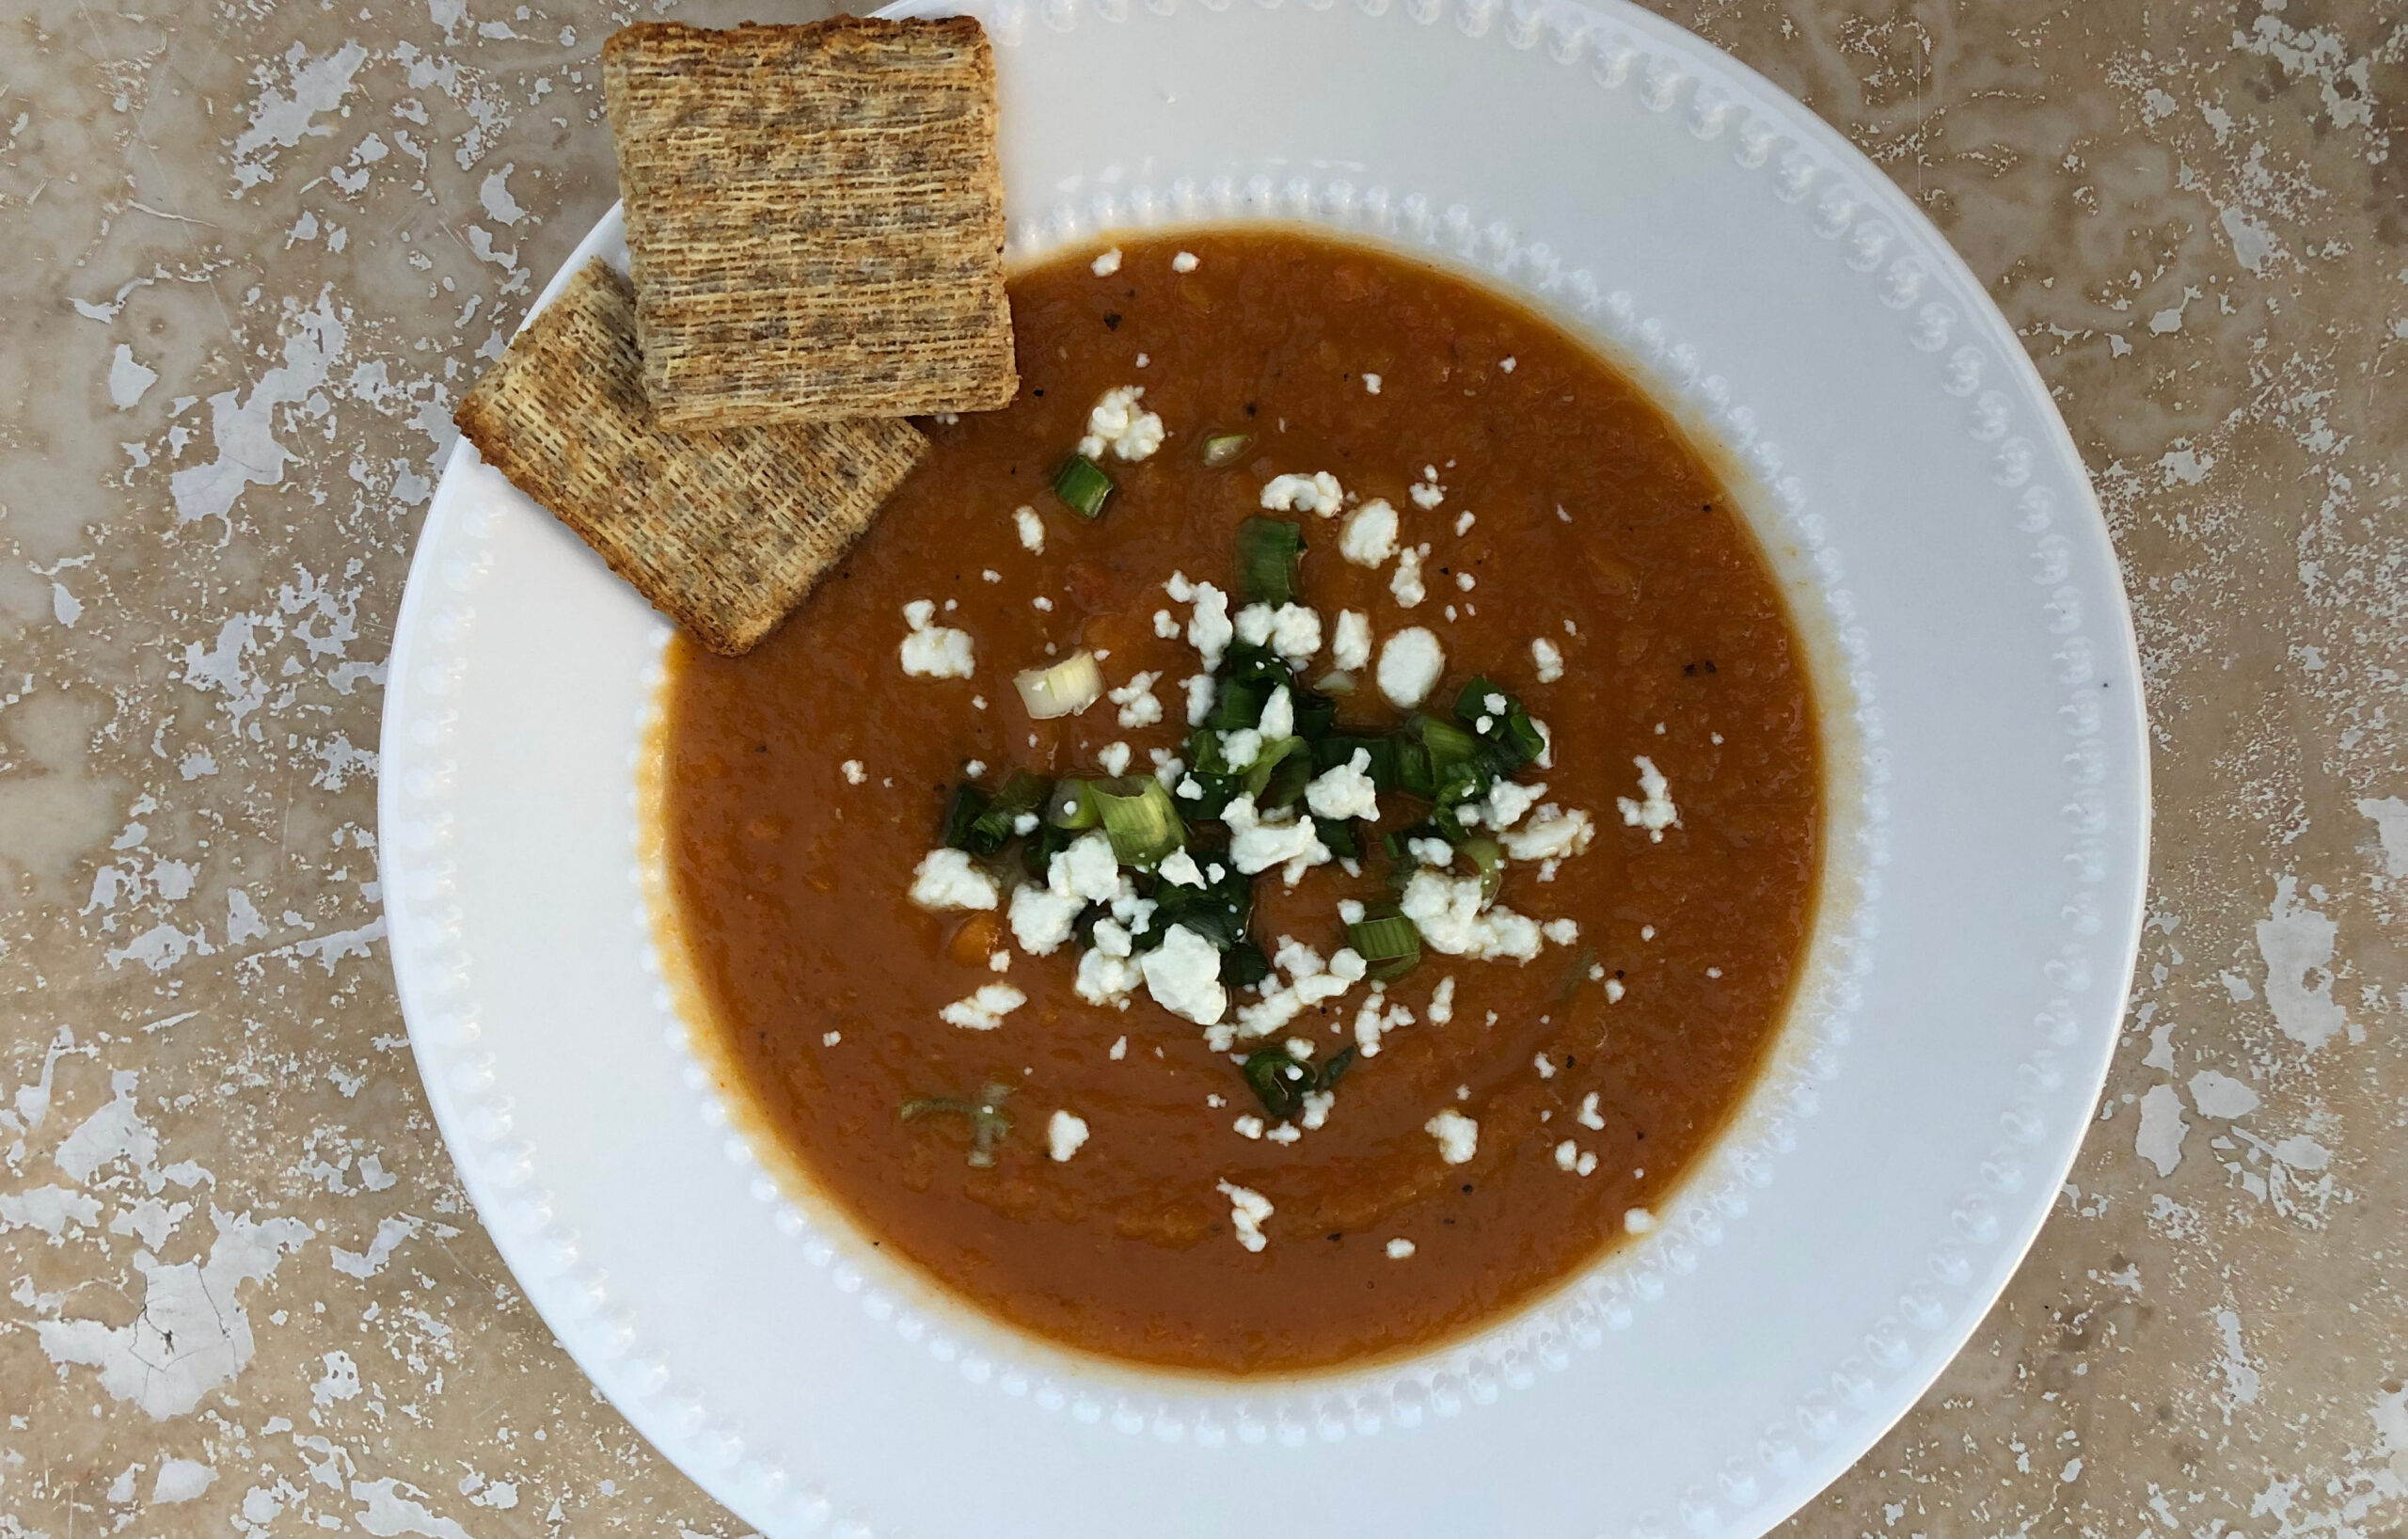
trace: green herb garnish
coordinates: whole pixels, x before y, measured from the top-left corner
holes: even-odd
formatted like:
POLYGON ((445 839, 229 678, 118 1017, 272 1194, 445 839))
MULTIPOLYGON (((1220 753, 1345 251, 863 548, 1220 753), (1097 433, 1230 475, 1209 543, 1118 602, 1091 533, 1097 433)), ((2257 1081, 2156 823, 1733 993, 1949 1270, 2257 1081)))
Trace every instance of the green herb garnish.
POLYGON ((1100 516, 1117 487, 1113 478, 1094 461, 1082 454, 1073 453, 1057 470, 1052 486, 1056 497, 1079 516, 1091 520, 1100 516))
POLYGON ((1295 599, 1297 566, 1306 543, 1301 526, 1297 523, 1257 516, 1244 519, 1236 536, 1236 586, 1242 603, 1281 606, 1295 599))
POLYGON ((1387 981, 1402 976, 1418 964, 1421 955, 1420 936, 1415 923, 1386 904, 1346 928, 1347 943, 1368 964, 1367 976, 1375 980, 1387 981))

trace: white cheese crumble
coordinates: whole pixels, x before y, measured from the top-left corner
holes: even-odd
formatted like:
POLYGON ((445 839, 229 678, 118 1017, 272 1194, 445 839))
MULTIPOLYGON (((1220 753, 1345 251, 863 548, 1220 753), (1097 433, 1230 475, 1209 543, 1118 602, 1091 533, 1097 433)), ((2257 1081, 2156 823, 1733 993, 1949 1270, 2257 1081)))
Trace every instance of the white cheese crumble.
POLYGON ((1299 1119, 1301 1126, 1306 1130, 1317 1130, 1325 1125, 1329 1112, 1334 1105, 1335 1096, 1333 1091, 1307 1091, 1301 1099, 1302 1111, 1299 1119))
POLYGON ((1357 672, 1369 664, 1371 655, 1372 633, 1368 616, 1361 611, 1341 611, 1336 624, 1332 644, 1332 662, 1340 672, 1357 672))
POLYGON ((1045 547, 1045 529, 1041 519, 1032 506, 1022 506, 1015 510, 1013 516, 1016 524, 1020 542, 1029 552, 1041 554, 1045 547))
POLYGON ((1291 691, 1284 685, 1275 688, 1262 707, 1256 730, 1265 743, 1275 742, 1294 735, 1294 717, 1291 691))
POLYGON ((1264 741, 1262 732, 1257 728, 1244 728, 1221 734, 1220 746, 1222 760, 1231 771, 1250 769, 1259 757, 1264 741))
POLYGON ((821 1039, 823 1047, 832 1047, 840 1044, 842 1040, 842 1032, 834 1030, 831 1030, 823 1034, 821 1039))
POLYGON ((1535 921, 1498 906, 1482 911, 1481 881, 1476 874, 1457 881, 1427 868, 1414 873, 1399 901, 1403 915, 1413 920, 1429 948, 1444 954, 1468 956, 1486 960, 1529 960, 1542 950, 1542 932, 1535 921))
POLYGON ((1259 1140, 1263 1136, 1266 1125, 1260 1117, 1250 1114, 1244 1114, 1233 1119, 1232 1128, 1243 1137, 1259 1140))
POLYGON ((1480 809, 1481 825, 1497 831, 1511 828, 1544 796, 1547 787, 1545 783, 1525 784, 1509 781, 1497 781, 1492 787, 1489 797, 1480 809))
POLYGON ((1649 757, 1641 755, 1633 760, 1640 771, 1640 781, 1643 801, 1617 797, 1617 806, 1626 826, 1645 828, 1652 842, 1660 842, 1666 828, 1679 826, 1678 810, 1669 796, 1669 782, 1649 757))
POLYGON ((1381 393, 1382 376, 1375 373, 1366 373, 1361 376, 1367 392, 1374 396, 1381 393))
POLYGON ((1373 568, 1385 564, 1396 552, 1400 522, 1394 507, 1384 499, 1372 499, 1362 503, 1348 516, 1341 528, 1339 550, 1349 563, 1373 568))
POLYGON ((1180 627, 1176 619, 1167 610, 1157 610, 1152 616, 1152 628, 1157 639, 1173 640, 1180 636, 1180 627))
POLYGON ((1410 709, 1419 705, 1436 683, 1445 666, 1445 653, 1435 635, 1424 627, 1411 627, 1390 635, 1381 647, 1376 679, 1384 695, 1399 709, 1410 709))
POLYGON ((909 896, 915 905, 934 911, 954 910, 993 910, 997 905, 1000 894, 995 881, 973 863, 966 851, 948 848, 928 851, 915 870, 909 896))
POLYGON ((1457 517, 1453 526, 1455 534, 1460 537, 1467 533, 1477 521, 1477 516, 1469 510, 1464 510, 1457 517))
POLYGON ((1241 1008, 1238 1019, 1239 1034, 1252 1038, 1269 1036, 1322 1002, 1340 996, 1364 976, 1369 965, 1352 948, 1342 948, 1325 963, 1312 948, 1283 935, 1274 960, 1275 967, 1288 975, 1287 981, 1266 978, 1259 1002, 1241 1008))
POLYGON ((1125 1009, 1131 995, 1142 980, 1141 970, 1128 956, 1130 938, 1112 920, 1102 920, 1095 927, 1100 939, 1108 927, 1117 933, 1118 952, 1108 952, 1101 944, 1082 953, 1074 979, 1074 992, 1087 1003, 1125 1009))
POLYGON ((1407 851, 1415 861, 1422 865, 1437 869, 1445 869, 1450 865, 1454 858, 1454 848, 1442 838, 1433 836, 1413 837, 1406 841, 1407 851))
POLYGON ((1564 667, 1561 651, 1553 642, 1545 638, 1537 638, 1530 643, 1530 649, 1536 672, 1537 682, 1544 684, 1556 682, 1563 676, 1564 667))
POLYGON ((1181 275, 1195 271, 1199 264, 1199 259, 1192 252, 1181 250, 1175 255, 1171 264, 1173 271, 1181 275))
POLYGON ((1433 1024, 1443 1025, 1450 1022, 1453 1016, 1453 1005, 1456 984, 1455 979, 1450 976, 1442 979, 1434 992, 1426 1011, 1428 1018, 1433 1024))
POLYGON ((1286 885, 1293 886, 1309 867, 1327 863, 1332 857, 1309 820, 1293 818, 1292 814, 1277 816, 1275 819, 1260 818, 1252 795, 1240 795, 1228 803, 1222 816, 1230 832, 1229 858, 1241 873, 1252 875, 1281 865, 1286 885))
POLYGON ((1579 925, 1570 917, 1560 917, 1545 922, 1542 928, 1546 940, 1555 944, 1567 946, 1576 943, 1579 935, 1579 925))
POLYGON ((1048 1125, 1049 1152, 1052 1159, 1057 1162, 1068 1162, 1089 1137, 1088 1124, 1081 1118, 1066 1110, 1057 1109, 1051 1116, 1048 1125))
POLYGON ((1409 1239, 1400 1237, 1390 1239, 1386 1245, 1386 1255, 1392 1260, 1402 1260, 1408 1259, 1415 1254, 1416 1248, 1414 1242, 1409 1239))
POLYGON ((1510 373, 1513 372, 1517 365, 1517 358, 1509 356, 1501 360, 1499 366, 1503 372, 1510 373))
POLYGON ((1133 751, 1126 741, 1116 741, 1107 745, 1097 754, 1098 764, 1111 776, 1117 777, 1125 774, 1133 756, 1133 751))
POLYGON ((945 1007, 940 1012, 941 1019, 949 1024, 965 1029, 994 1030, 1002 1024, 1003 1017, 1026 1003, 1026 995, 1009 984, 990 983, 981 987, 971 995, 945 1007))
POLYGON ((1375 782, 1368 772, 1370 761, 1368 751, 1357 748, 1347 764, 1334 766, 1312 780, 1307 786, 1307 808, 1317 817, 1342 819, 1359 818, 1376 820, 1379 815, 1375 782))
POLYGON ((1438 472, 1434 466, 1424 467, 1424 480, 1415 484, 1409 488, 1409 496, 1417 506, 1425 510, 1434 509, 1443 501, 1446 495, 1446 488, 1438 484, 1438 472))
POLYGON ((1576 1169, 1579 1151, 1575 1140, 1565 1139, 1559 1143, 1553 1150, 1554 1161, 1559 1168, 1568 1172, 1576 1169))
POLYGON ((1140 672, 1133 676, 1128 683, 1108 692, 1107 699, 1119 708, 1118 722, 1121 727, 1134 729, 1156 723, 1163 720, 1164 709, 1160 701, 1152 692, 1152 687, 1162 675, 1155 672, 1140 672))
POLYGON ((1309 474, 1282 474, 1275 477, 1263 486, 1259 500, 1260 506, 1267 511, 1311 512, 1323 517, 1333 516, 1343 509, 1345 493, 1337 479, 1325 470, 1309 474))
POLYGON ((1117 865, 1107 835, 1099 831, 1085 834, 1052 858, 1045 885, 1022 885, 1012 894, 1008 919, 1021 948, 1036 956, 1049 956, 1069 937, 1077 915, 1088 903, 1111 901, 1119 891, 1117 865))
POLYGON ((1551 1060, 1544 1053, 1533 1055, 1533 1067, 1542 1080, 1551 1079, 1557 1071, 1551 1060))
POLYGON ((1576 1119, 1583 1126, 1595 1130, 1603 1130, 1607 1124, 1598 1110, 1600 1097, 1598 1092, 1592 1091, 1584 1095, 1576 1119))
POLYGON ((1172 925, 1162 944, 1143 957, 1140 965, 1148 991, 1156 1002, 1172 1013, 1198 1024, 1210 1026, 1219 1022, 1227 1008, 1227 993, 1219 979, 1221 956, 1210 941, 1183 926, 1172 925))
POLYGON ((1107 451, 1124 462, 1143 461, 1158 451, 1167 435, 1160 416, 1138 406, 1146 389, 1138 386, 1119 386, 1107 390, 1091 408, 1086 432, 1080 441, 1079 452, 1091 460, 1101 460, 1107 451))
POLYGON ((1359 899, 1346 898, 1339 901, 1338 908, 1341 923, 1351 926, 1362 922, 1366 912, 1365 905, 1359 899))
POLYGON ((1626 992, 1624 984, 1620 979, 1608 978, 1604 981, 1604 992, 1608 1004, 1619 1003, 1626 992))
POLYGON ((1158 865, 1158 873, 1163 880, 1176 885, 1202 887, 1206 884, 1203 875, 1190 852, 1181 848, 1165 858, 1158 865))
POLYGON ((1656 1220, 1649 1210, 1640 1207, 1634 1207, 1627 1210, 1624 1216, 1624 1226, 1626 1232, 1636 1235, 1646 1233, 1656 1228, 1656 1220))
POLYGON ((1476 1155, 1479 1127, 1476 1120, 1450 1107, 1440 1111, 1424 1124, 1424 1129, 1437 1140, 1441 1158, 1450 1165, 1459 1165, 1470 1160, 1476 1155))
POLYGON ((1249 1252, 1260 1252, 1268 1242, 1260 1227, 1275 1212, 1273 1204, 1256 1191, 1223 1181, 1216 1183, 1216 1189, 1231 1200, 1233 1233, 1239 1244, 1249 1252))
POLYGON ((1390 592, 1400 607, 1410 609, 1418 606, 1426 596, 1426 587, 1421 575, 1421 552, 1416 547, 1407 547, 1399 551, 1395 572, 1391 576, 1390 592))
POLYGON ((1593 835, 1593 825, 1587 812, 1576 808, 1567 812, 1550 802, 1539 808, 1524 827, 1503 833, 1499 838, 1511 858, 1523 861, 1539 861, 1560 858, 1585 850, 1593 835))
POLYGON ((1092 274, 1100 278, 1112 276, 1117 272, 1121 264, 1122 255, 1120 249, 1116 246, 1098 255, 1090 264, 1092 274))
POLYGON ((1117 1038, 1107 1055, 1112 1060, 1118 1061, 1124 1059, 1126 1055, 1128 1040, 1125 1035, 1117 1038))
POLYGON ((1455 573, 1455 581, 1459 591, 1469 592, 1476 586, 1476 576, 1468 570, 1455 573))
POLYGON ((937 607, 930 601, 922 598, 906 605, 903 611, 911 631, 900 644, 899 657, 904 672, 912 677, 970 677, 974 666, 973 641, 966 631, 932 625, 937 607))
POLYGON ((1187 630, 1188 642, 1200 655, 1208 674, 1218 667, 1226 648, 1235 634, 1228 611, 1227 595, 1211 582, 1192 583, 1177 571, 1165 584, 1165 590, 1175 601, 1193 604, 1193 612, 1187 630))
POLYGON ((864 784, 867 778, 864 764, 860 759, 848 759, 840 767, 843 777, 849 785, 858 785, 864 784))
POLYGON ((1250 605, 1238 611, 1233 622, 1236 638, 1255 646, 1266 646, 1294 665, 1307 662, 1321 650, 1323 627, 1317 611, 1291 602, 1274 608, 1266 604, 1250 605))

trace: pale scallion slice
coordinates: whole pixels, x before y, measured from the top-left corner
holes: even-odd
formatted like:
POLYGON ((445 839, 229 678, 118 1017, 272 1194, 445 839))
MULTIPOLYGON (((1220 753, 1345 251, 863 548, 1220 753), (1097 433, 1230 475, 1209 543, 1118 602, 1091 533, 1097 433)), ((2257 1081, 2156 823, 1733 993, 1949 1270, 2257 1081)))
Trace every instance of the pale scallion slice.
POLYGON ((1015 676, 1015 685, 1032 719, 1042 721, 1078 714, 1102 697, 1106 687, 1099 665, 1089 652, 1083 650, 1049 667, 1022 671, 1015 676))
POLYGON ((1101 817, 1100 803, 1090 793, 1090 782, 1067 777, 1057 782, 1047 802, 1043 820, 1054 827, 1068 830, 1084 830, 1097 827, 1101 817))
POLYGON ((1253 441, 1252 434, 1238 432, 1216 432, 1206 435, 1202 443, 1202 459, 1207 468, 1219 468, 1230 467, 1243 458, 1253 441))
POLYGON ((1297 566, 1305 545, 1301 525, 1290 521, 1252 516, 1243 522, 1236 536, 1236 576, 1238 591, 1243 604, 1264 604, 1275 608, 1293 602, 1296 595, 1297 566))
POLYGON ((1457 847, 1457 853, 1472 862, 1480 877, 1481 897, 1483 904, 1495 897, 1502 880, 1504 865, 1503 852, 1497 840, 1481 835, 1464 839, 1457 847))
POLYGON ((1117 486, 1109 473, 1085 455, 1074 453, 1057 469, 1053 485, 1056 497, 1083 518, 1093 519, 1101 516, 1117 486))
POLYGON ((1348 945, 1365 960, 1370 978, 1381 981, 1392 980, 1411 970, 1420 960, 1421 947, 1418 926, 1400 912, 1390 912, 1370 914, 1346 928, 1348 945))
POLYGON ((1115 858, 1121 864, 1150 870, 1185 843, 1185 829, 1168 789, 1151 776, 1131 776, 1114 780, 1087 783, 1087 798, 1098 809, 1102 828, 1111 840, 1115 858))

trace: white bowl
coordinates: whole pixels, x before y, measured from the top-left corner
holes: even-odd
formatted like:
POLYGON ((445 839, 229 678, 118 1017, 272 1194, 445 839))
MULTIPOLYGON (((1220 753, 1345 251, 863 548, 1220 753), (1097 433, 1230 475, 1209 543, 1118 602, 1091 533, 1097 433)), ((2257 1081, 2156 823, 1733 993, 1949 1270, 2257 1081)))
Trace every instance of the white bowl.
MULTIPOLYGON (((1739 468, 1736 491, 1791 593, 1831 732, 1832 861, 1806 991, 1735 1128, 1689 1174, 1659 1230, 1474 1340, 1372 1372, 1222 1387, 1079 1359, 986 1322, 787 1197, 729 1124, 663 989, 644 912, 636 773, 667 627, 566 531, 460 446, 430 508, 396 631, 383 741, 383 881, 398 983, 432 1106, 493 1239, 563 1345, 638 1428, 707 1490, 768 1533, 1092 1534, 1758 1534, 1859 1457, 1936 1376, 2003 1287, 2050 1209, 2101 1084, 2137 943, 2148 812, 2139 668, 2115 558, 2075 451, 2014 336, 1944 243, 1881 175, 1808 112, 1725 56, 1633 7, 1483 0, 1057 0, 979 9, 998 45, 1011 252, 1027 256, 1114 228, 1268 218, 1321 225, 1471 273, 1549 311, 1642 378, 1739 468)), ((615 213, 570 259, 626 257, 615 213)))

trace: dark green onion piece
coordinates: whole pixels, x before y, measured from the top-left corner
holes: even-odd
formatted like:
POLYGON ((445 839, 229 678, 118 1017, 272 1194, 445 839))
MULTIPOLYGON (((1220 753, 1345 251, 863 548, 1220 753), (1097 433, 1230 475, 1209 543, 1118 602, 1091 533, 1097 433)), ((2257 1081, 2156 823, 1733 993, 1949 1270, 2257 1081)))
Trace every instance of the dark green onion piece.
POLYGON ((1202 444, 1202 461, 1208 468, 1220 468, 1234 465, 1243 457, 1253 440, 1252 434, 1225 432, 1207 434, 1202 444))
POLYGON ((1123 864, 1149 870, 1185 843, 1184 828, 1169 791, 1151 776, 1134 776, 1088 784, 1087 800, 1097 807, 1101 825, 1110 838, 1116 859, 1123 864))
POLYGON ((1268 1048, 1247 1056, 1241 1071, 1269 1116, 1278 1121, 1290 1120, 1302 1110, 1303 1096, 1318 1087, 1315 1073, 1284 1051, 1268 1048))
POLYGON ((1474 677, 1460 693, 1454 710, 1458 719, 1473 729, 1487 746, 1487 756, 1498 774, 1507 775, 1538 757, 1546 746, 1533 721, 1515 696, 1483 677, 1474 677), (1490 710, 1487 703, 1492 696, 1503 701, 1502 710, 1490 710), (1483 718, 1490 723, 1483 732, 1478 724, 1483 718))
MULTIPOLYGON (((1227 953, 1241 947, 1261 954, 1244 937, 1251 912, 1252 885, 1248 878, 1225 865, 1221 881, 1197 886, 1162 882, 1152 894, 1157 906, 1152 918, 1151 933, 1164 934, 1174 925, 1184 927, 1227 953)), ((1233 980, 1228 976, 1226 958, 1223 981, 1248 982, 1255 978, 1233 980)), ((1199 858, 1199 867, 1211 862, 1199 858)))
POLYGON ((1065 778, 1057 783, 1047 801, 1044 820, 1053 827, 1069 830, 1084 830, 1095 827, 1101 820, 1101 812, 1090 794, 1089 783, 1074 778, 1065 778))
POLYGON ((1321 817, 1317 816, 1313 818, 1318 838, 1336 859, 1356 859, 1360 853, 1360 844, 1352 820, 1321 817))
POLYGON ((1480 756, 1481 740, 1464 728, 1426 714, 1417 716, 1411 727, 1428 752, 1434 770, 1441 771, 1451 765, 1474 762, 1480 756))
POLYGON ((1309 755, 1302 752, 1293 752, 1283 758, 1274 770, 1256 801, 1259 811, 1287 811, 1304 802, 1313 775, 1309 755))
POLYGON ((1354 1064, 1357 1055, 1357 1048, 1350 1045, 1339 1050, 1324 1062, 1318 1075, 1318 1088, 1325 1092, 1332 1089, 1354 1064))
POLYGON ((1323 770, 1352 763, 1354 754, 1359 751, 1366 754, 1369 762, 1366 771, 1379 792, 1397 790, 1400 783, 1400 744, 1391 738, 1340 736, 1330 736, 1314 743, 1314 763, 1317 770, 1323 770))
POLYGON ((1048 781, 1026 771, 1015 771, 970 827, 967 849, 975 854, 989 857, 1000 851, 1016 834, 1019 817, 1035 812, 1042 805, 1050 789, 1048 781))
POLYGON ((1309 781, 1311 763, 1309 752, 1302 737, 1291 736, 1261 744, 1255 759, 1245 771, 1244 784, 1246 791, 1259 799, 1279 768, 1292 757, 1299 759, 1309 781))
POLYGON ((1057 470, 1052 486, 1057 498, 1082 517, 1093 519, 1101 516, 1117 487, 1111 476, 1091 459, 1074 452, 1057 470))
POLYGON ((1002 1103, 1014 1088, 1006 1084, 991 1083, 984 1087, 976 1100, 949 1096, 922 1096, 904 1102, 899 1114, 906 1122, 926 1115, 953 1115, 966 1118, 971 1125, 972 1146, 967 1164, 979 1168, 994 1165, 993 1150, 1009 1134, 1013 1121, 1002 1103))
POLYGON ((1435 779, 1430 752, 1420 742, 1400 738, 1393 743, 1394 761, 1397 766, 1395 786, 1416 796, 1429 797, 1435 791, 1435 779))
POLYGON ((943 823, 942 843, 948 848, 969 851, 974 849, 974 828, 990 805, 989 797, 975 785, 965 782, 956 787, 948 803, 943 823))
POLYGON ((1270 960, 1259 944, 1249 939, 1240 938, 1224 952, 1219 981, 1230 988, 1249 987, 1263 980, 1271 972, 1270 960))
POLYGON ((1278 606, 1292 602, 1295 596, 1297 565, 1306 544, 1300 524, 1257 516, 1244 519, 1236 536, 1236 585, 1242 603, 1278 606))
POLYGON ((1347 943, 1368 964, 1368 977, 1385 982, 1399 977, 1418 964, 1421 954, 1420 937, 1415 923, 1397 912, 1370 915, 1346 927, 1347 943))

